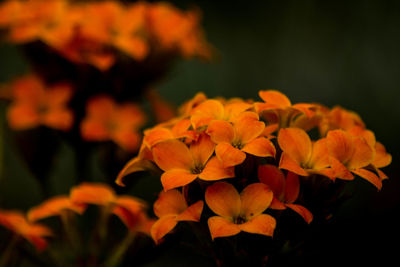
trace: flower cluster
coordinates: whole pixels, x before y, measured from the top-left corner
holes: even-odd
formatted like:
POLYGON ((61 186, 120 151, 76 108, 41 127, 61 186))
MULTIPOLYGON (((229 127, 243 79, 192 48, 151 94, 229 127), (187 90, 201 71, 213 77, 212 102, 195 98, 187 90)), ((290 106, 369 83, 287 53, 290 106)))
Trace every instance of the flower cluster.
MULTIPOLYGON (((11 103, 8 108, 7 116, 10 127, 15 130, 25 130, 34 128, 40 126, 44 126, 57 130, 68 131, 73 127, 74 121, 74 113, 69 104, 75 93, 71 85, 67 83, 58 83, 48 86, 36 75, 30 74, 17 79, 7 86, 9 88, 11 103)), ((122 148, 128 151, 134 151, 138 149, 141 136, 138 132, 146 120, 144 113, 139 106, 133 103, 116 103, 110 95, 94 95, 86 102, 86 114, 80 123, 81 135, 83 140, 90 141, 106 141, 110 140, 114 142, 122 148)))
POLYGON ((114 1, 104 1, 94 2, 62 0, 7 0, 0 5, 0 27, 5 30, 8 38, 12 43, 24 44, 39 41, 56 51, 72 62, 90 64, 101 70, 106 70, 113 66, 119 53, 124 54, 139 62, 145 59, 151 54, 158 54, 168 52, 173 52, 186 58, 197 56, 210 58, 210 48, 204 37, 199 24, 200 17, 198 12, 190 11, 184 12, 167 3, 151 3, 139 2, 131 4, 124 4, 114 1))
MULTIPOLYGON (((35 246, 37 250, 42 251, 48 246, 47 236, 55 238, 56 234, 47 226, 37 222, 50 217, 59 217, 63 225, 65 234, 74 246, 79 243, 71 227, 76 218, 74 214, 83 215, 90 204, 99 206, 101 211, 96 234, 105 235, 110 215, 115 215, 121 220, 128 230, 129 241, 132 242, 135 233, 140 232, 150 235, 150 228, 154 221, 148 218, 146 212, 146 202, 128 195, 124 196, 118 196, 108 185, 100 183, 83 183, 71 189, 69 196, 63 195, 50 198, 39 205, 30 209, 26 215, 18 211, 12 211, 0 210, 0 224, 13 232, 16 238, 22 237, 26 239, 35 246)), ((78 236, 83 237, 83 233, 78 236)), ((76 225, 74 229, 76 232, 76 225)))
POLYGON ((269 211, 291 209, 300 215, 309 224, 313 219, 313 213, 299 200, 302 182, 312 176, 333 182, 337 179, 346 180, 353 180, 355 175, 365 179, 381 190, 383 180, 388 177, 379 169, 390 164, 392 156, 387 153, 383 145, 375 140, 374 133, 366 128, 360 117, 355 113, 339 107, 330 109, 319 104, 302 103, 294 104, 283 94, 274 90, 259 91, 262 101, 258 102, 238 99, 209 99, 200 93, 181 107, 180 116, 145 131, 139 155, 128 162, 117 178, 116 183, 123 186, 123 178, 133 172, 153 169, 162 171, 161 182, 164 190, 154 205, 155 213, 159 218, 153 227, 152 236, 157 241, 174 228, 177 222, 182 220, 199 221, 202 216, 203 199, 214 215, 205 215, 212 238, 232 236, 242 231, 269 236, 273 236, 277 222, 269 211), (203 194, 194 194, 190 193, 201 189, 203 194))

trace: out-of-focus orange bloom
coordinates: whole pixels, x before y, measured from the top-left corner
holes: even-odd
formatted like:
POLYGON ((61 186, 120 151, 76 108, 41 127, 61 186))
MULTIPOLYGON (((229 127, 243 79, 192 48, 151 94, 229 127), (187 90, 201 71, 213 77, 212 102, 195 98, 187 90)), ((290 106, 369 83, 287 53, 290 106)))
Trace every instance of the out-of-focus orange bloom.
POLYGON ((365 179, 374 185, 380 190, 382 186, 382 181, 377 175, 365 168, 373 162, 374 158, 374 151, 365 139, 359 136, 353 136, 342 130, 333 130, 328 132, 326 139, 327 139, 327 146, 330 157, 330 163, 334 173, 335 177, 347 180, 351 180, 354 179, 353 173, 365 179))
POLYGON ((276 224, 276 220, 271 216, 263 213, 271 204, 273 197, 273 193, 268 186, 262 183, 255 183, 249 185, 239 194, 233 185, 226 182, 218 182, 206 188, 205 199, 207 204, 212 211, 218 215, 208 218, 208 224, 212 238, 223 237, 235 235, 242 231, 269 236, 273 236, 274 231, 276 224))
POLYGON ((246 157, 246 153, 261 157, 275 157, 275 148, 271 141, 260 135, 263 133, 265 126, 264 122, 259 121, 259 118, 257 114, 253 112, 243 112, 238 118, 234 119, 233 126, 230 122, 222 120, 213 120, 208 126, 206 133, 210 135, 212 141, 218 144, 215 149, 216 156, 220 159, 224 166, 234 166, 242 163, 246 157))
POLYGON ((46 249, 48 243, 45 237, 53 236, 50 229, 43 225, 35 223, 31 223, 26 220, 25 215, 18 211, 10 211, 0 210, 0 225, 5 227, 12 231, 16 234, 26 239, 35 246, 37 250, 41 251, 46 249))
POLYGON ((307 223, 311 223, 313 216, 311 212, 303 206, 297 204, 293 204, 297 199, 299 195, 300 189, 299 176, 289 171, 286 178, 281 170, 277 167, 270 164, 259 166, 258 171, 258 177, 261 182, 267 185, 273 192, 273 199, 270 208, 275 209, 282 210, 288 207, 303 217, 303 218, 307 223))
POLYGON ((193 204, 189 206, 186 202, 184 197, 181 192, 175 189, 173 189, 168 191, 164 191, 160 193, 158 198, 153 207, 155 215, 159 218, 154 224, 151 229, 151 235, 154 241, 157 243, 176 226, 178 222, 183 221, 191 221, 198 222, 200 219, 204 204, 202 200, 200 200, 193 204))
POLYGON ((126 150, 133 151, 139 147, 140 137, 138 131, 145 121, 145 116, 139 107, 133 104, 116 104, 113 99, 107 96, 99 96, 93 98, 88 101, 86 110, 87 114, 83 120, 81 126, 81 133, 84 140, 91 141, 104 141, 111 140, 126 150))
POLYGON ((74 203, 70 200, 69 196, 57 196, 49 199, 39 205, 35 207, 30 209, 27 214, 27 217, 30 222, 34 222, 42 219, 53 216, 62 216, 63 213, 70 211, 80 214, 84 212, 86 208, 86 204, 78 204, 74 203))
POLYGON ((329 130, 341 129, 345 130, 349 130, 355 126, 360 127, 364 129, 365 128, 365 124, 357 113, 350 111, 338 106, 337 106, 329 110, 325 111, 325 115, 322 120, 319 127, 321 135, 325 137, 329 130))
POLYGON ((317 141, 313 142, 305 131, 299 128, 285 128, 280 130, 278 136, 278 143, 283 152, 280 159, 279 168, 285 169, 303 176, 307 176, 313 173, 321 174, 329 177, 333 179, 331 169, 329 168, 330 164, 328 152, 325 139, 320 139, 317 141))
POLYGON ((278 91, 274 90, 259 90, 259 96, 266 102, 257 102, 253 105, 258 113, 264 113, 271 121, 271 123, 277 123, 281 129, 282 128, 290 127, 293 119, 299 114, 304 113, 307 117, 311 117, 315 115, 315 110, 314 112, 315 105, 306 103, 300 103, 292 105, 290 100, 285 95, 278 91), (274 116, 275 118, 271 120, 274 116))
POLYGON ((45 88, 45 86, 39 78, 33 75, 29 75, 15 81, 11 86, 12 87, 13 101, 9 107, 7 114, 8 121, 11 128, 18 130, 23 130, 33 128, 42 125, 52 128, 62 130, 68 130, 71 128, 73 121, 73 114, 71 110, 67 108, 67 104, 72 95, 72 88, 66 84, 60 84, 54 85, 49 88, 45 88))
POLYGON ((148 220, 144 213, 144 211, 147 205, 142 200, 129 196, 117 196, 110 186, 100 183, 83 183, 71 189, 70 198, 71 202, 80 205, 90 204, 102 206, 108 212, 117 215, 130 231, 142 231, 144 232, 148 230, 148 220))
POLYGON ((189 149, 186 144, 175 139, 166 140, 155 145, 152 150, 154 161, 164 172, 161 177, 161 182, 165 190, 167 190, 189 184, 197 178, 208 181, 213 181, 227 178, 234 177, 234 171, 233 167, 224 167, 217 157, 211 157, 214 152, 215 144, 211 141, 209 136, 203 133, 197 141, 191 143, 189 149))
POLYGON ((176 49, 182 53, 185 57, 191 57, 195 55, 199 55, 207 58, 211 57, 209 46, 206 42, 202 33, 199 28, 199 17, 198 13, 192 11, 186 12, 182 12, 171 5, 167 3, 158 3, 153 5, 149 6, 148 15, 149 29, 156 39, 165 49, 176 49))

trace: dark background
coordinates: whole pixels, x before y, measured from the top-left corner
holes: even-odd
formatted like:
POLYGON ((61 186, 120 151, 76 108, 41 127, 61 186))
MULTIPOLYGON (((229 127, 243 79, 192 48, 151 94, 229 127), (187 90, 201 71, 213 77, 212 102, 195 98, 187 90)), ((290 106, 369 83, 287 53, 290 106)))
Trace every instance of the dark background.
MULTIPOLYGON (((400 144, 399 140, 400 96, 400 1, 208 1, 171 1, 182 8, 199 7, 203 14, 203 23, 208 40, 213 44, 217 52, 215 62, 205 63, 197 61, 179 62, 158 88, 163 96, 174 104, 179 105, 200 90, 210 96, 238 97, 258 99, 257 91, 261 89, 277 89, 283 92, 294 102, 319 102, 330 107, 337 105, 356 111, 393 156, 393 163, 383 171, 389 176, 380 193, 371 185, 360 179, 354 181, 354 196, 344 204, 338 215, 329 226, 313 231, 306 242, 304 254, 300 262, 294 262, 289 265, 310 265, 315 266, 360 264, 375 262, 380 266, 397 265, 399 261, 400 235, 398 215, 400 210, 400 171, 398 163, 400 144)), ((42 200, 41 194, 13 145, 13 134, 8 130, 2 114, 0 135, 4 136, 2 145, 0 187, 0 207, 26 209, 42 200)), ((74 185, 72 156, 70 148, 65 143, 58 154, 52 177, 53 194, 67 193, 70 187, 74 185)), ((23 58, 16 48, 8 44, 0 43, 0 83, 22 74, 27 68, 23 58)), ((139 196, 146 194, 139 184, 135 190, 139 196)), ((193 261, 182 257, 182 267, 193 261)), ((102 177, 100 170, 97 177, 102 177)))

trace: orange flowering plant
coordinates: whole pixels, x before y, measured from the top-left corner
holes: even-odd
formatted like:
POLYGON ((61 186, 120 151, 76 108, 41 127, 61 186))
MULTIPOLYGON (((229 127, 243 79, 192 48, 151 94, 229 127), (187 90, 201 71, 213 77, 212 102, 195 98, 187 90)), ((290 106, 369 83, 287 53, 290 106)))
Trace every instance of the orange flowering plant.
POLYGON ((1 98, 5 98, 8 104, 7 117, 8 124, 15 134, 21 154, 39 181, 46 195, 51 195, 47 183, 51 164, 58 147, 65 141, 74 148, 78 177, 85 177, 90 166, 90 158, 96 153, 100 155, 100 161, 108 163, 101 164, 108 177, 115 177, 124 162, 138 151, 142 137, 141 130, 147 121, 154 119, 159 122, 172 118, 176 113, 174 107, 162 98, 155 88, 159 80, 163 78, 178 59, 188 60, 194 58, 205 60, 211 59, 213 49, 206 39, 200 24, 201 15, 199 10, 181 10, 166 2, 138 2, 130 3, 115 0, 97 1, 53 0, 7 0, 0 3, 0 33, 3 40, 18 47, 28 60, 30 73, 1 86, 1 98), (143 106, 147 100, 150 105, 152 114, 145 114, 143 106))
POLYGON ((391 163, 391 157, 382 144, 376 141, 374 133, 366 128, 360 117, 355 113, 340 107, 330 109, 319 104, 309 103, 294 104, 283 94, 275 90, 266 90, 258 92, 262 101, 234 99, 209 99, 201 93, 183 105, 178 116, 145 131, 139 155, 127 163, 116 179, 117 184, 124 186, 131 173, 147 170, 160 171, 160 181, 163 189, 154 205, 155 213, 159 218, 151 230, 151 236, 157 244, 170 241, 170 233, 178 231, 176 225, 180 222, 190 221, 195 230, 207 232, 201 237, 207 239, 217 263, 234 264, 239 259, 231 256, 243 252, 259 266, 268 259, 273 261, 277 245, 284 246, 292 236, 283 231, 296 233, 296 229, 326 220, 334 213, 334 204, 340 202, 344 184, 358 177, 365 180, 380 190, 384 180, 388 178, 380 169, 391 163), (256 248, 252 241, 261 239, 265 246, 256 248), (207 227, 196 226, 196 222, 207 227))
POLYGON ((66 265, 101 266, 118 266, 124 258, 127 251, 133 244, 136 239, 147 240, 146 236, 150 236, 150 229, 155 220, 149 218, 146 211, 147 205, 143 200, 127 195, 117 195, 111 187, 102 183, 90 183, 86 182, 72 188, 69 195, 63 195, 52 197, 27 211, 26 215, 19 211, 0 210, 0 225, 12 232, 12 237, 5 250, 0 253, 0 266, 10 266, 17 261, 17 254, 22 244, 21 238, 25 239, 31 243, 41 255, 42 265, 53 266, 61 262, 66 265), (121 223, 113 220, 114 214, 127 229, 125 235, 117 235, 116 227, 121 228, 121 223), (56 223, 51 223, 50 217, 58 217, 62 227, 57 227, 56 223), (88 225, 93 229, 87 237, 83 232, 88 225), (91 210, 90 205, 95 205, 100 208, 91 210))

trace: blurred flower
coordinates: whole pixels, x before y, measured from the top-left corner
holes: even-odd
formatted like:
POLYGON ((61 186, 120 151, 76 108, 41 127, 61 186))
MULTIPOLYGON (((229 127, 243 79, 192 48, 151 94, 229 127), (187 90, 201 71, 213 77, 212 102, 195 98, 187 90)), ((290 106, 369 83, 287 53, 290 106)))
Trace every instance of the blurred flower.
POLYGON ((47 248, 47 241, 45 238, 53 235, 50 229, 43 225, 35 223, 31 223, 26 220, 25 215, 18 211, 12 211, 0 210, 0 225, 1 225, 15 233, 15 234, 24 238, 34 245, 39 252, 47 248))
POLYGON ((254 183, 249 185, 239 194, 235 188, 230 184, 225 182, 218 182, 206 188, 205 199, 207 204, 213 212, 219 215, 208 218, 208 224, 212 238, 230 236, 235 235, 242 231, 264 235, 272 237, 276 224, 276 220, 271 216, 263 213, 270 205, 274 195, 267 185, 260 183, 254 183))
POLYGON ((30 222, 34 222, 48 217, 55 216, 62 216, 63 213, 70 211, 80 214, 84 212, 86 208, 86 204, 78 204, 74 203, 70 200, 69 196, 55 196, 45 201, 39 205, 30 209, 27 214, 27 217, 30 222))
POLYGON ((141 137, 138 131, 145 121, 145 115, 137 105, 131 104, 117 104, 111 97, 105 96, 98 96, 89 100, 86 108, 87 114, 81 124, 81 132, 83 140, 92 141, 104 141, 111 140, 123 148, 130 151, 134 151, 138 148, 141 137))
POLYGON ((12 94, 12 102, 8 109, 7 116, 10 127, 16 130, 23 130, 33 128, 42 125, 52 128, 65 131, 71 128, 73 121, 73 114, 71 110, 67 108, 67 104, 72 95, 72 88, 67 84, 56 84, 46 88, 42 81, 37 77, 33 75, 29 75, 18 79, 11 84, 12 94))
POLYGON ((151 235, 154 241, 157 243, 168 233, 173 230, 179 221, 191 221, 198 222, 200 218, 203 208, 203 201, 200 200, 193 204, 189 206, 186 202, 184 197, 177 189, 173 189, 168 191, 160 193, 158 198, 154 205, 154 211, 155 215, 159 218, 154 224, 151 229, 151 235))

